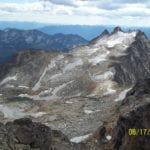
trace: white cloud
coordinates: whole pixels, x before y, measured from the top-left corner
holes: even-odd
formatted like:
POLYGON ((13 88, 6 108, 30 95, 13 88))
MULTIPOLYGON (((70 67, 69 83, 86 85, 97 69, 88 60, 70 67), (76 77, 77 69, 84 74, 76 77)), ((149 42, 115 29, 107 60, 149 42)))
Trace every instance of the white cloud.
POLYGON ((150 1, 146 0, 142 3, 138 0, 102 0, 37 0, 29 2, 20 3, 14 2, 16 1, 8 3, 4 2, 0 2, 0 19, 3 20, 29 21, 46 22, 50 23, 73 24, 101 24, 124 25, 136 25, 134 24, 141 26, 145 25, 149 26, 150 24, 148 17, 150 17, 150 1))

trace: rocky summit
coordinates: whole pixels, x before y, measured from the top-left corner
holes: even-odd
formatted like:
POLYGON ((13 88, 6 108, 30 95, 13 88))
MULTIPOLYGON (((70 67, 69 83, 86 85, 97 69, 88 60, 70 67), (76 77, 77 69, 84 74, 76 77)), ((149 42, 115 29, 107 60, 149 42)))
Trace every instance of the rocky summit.
POLYGON ((144 138, 128 136, 128 128, 149 128, 149 88, 150 84, 149 80, 150 70, 150 46, 147 38, 143 32, 137 30, 133 31, 125 32, 117 26, 111 34, 106 30, 99 36, 86 45, 77 47, 73 49, 68 53, 64 53, 26 50, 16 54, 8 61, 4 64, 0 66, 0 120, 2 123, 1 128, 6 131, 7 139, 11 136, 16 138, 13 138, 11 147, 7 140, 1 149, 14 149, 15 145, 18 144, 29 149, 35 149, 48 150, 53 148, 60 150, 68 150, 72 149, 77 150, 131 150, 138 150, 138 147, 148 149, 148 145, 144 143, 149 140, 149 136, 143 137, 144 138), (59 133, 55 142, 55 135, 49 133, 56 131, 59 133), (143 143, 145 147, 136 146, 138 142, 143 143), (39 135, 41 138, 41 142, 35 137, 39 135), (7 128, 8 124, 11 131, 7 128), (29 118, 27 119, 20 119, 22 118, 29 118), (31 136, 31 138, 26 138, 31 136))

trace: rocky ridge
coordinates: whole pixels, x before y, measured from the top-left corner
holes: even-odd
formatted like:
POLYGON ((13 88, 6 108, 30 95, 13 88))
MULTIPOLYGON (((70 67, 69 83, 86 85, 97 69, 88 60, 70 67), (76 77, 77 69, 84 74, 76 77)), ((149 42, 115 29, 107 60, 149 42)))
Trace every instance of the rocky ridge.
POLYGON ((60 51, 67 52, 71 49, 77 46, 83 45, 88 43, 88 41, 78 35, 69 34, 67 35, 59 33, 60 34, 49 35, 38 30, 27 30, 9 29, 3 29, 5 30, 0 30, 0 63, 3 62, 9 58, 16 52, 28 49, 31 49, 36 51, 40 50, 53 51, 60 51))

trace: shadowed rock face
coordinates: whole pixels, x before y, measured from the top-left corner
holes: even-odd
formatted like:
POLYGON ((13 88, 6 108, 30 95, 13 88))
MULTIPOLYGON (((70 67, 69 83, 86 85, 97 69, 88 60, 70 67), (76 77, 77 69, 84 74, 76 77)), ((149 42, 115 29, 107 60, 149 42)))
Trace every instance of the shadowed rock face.
POLYGON ((129 136, 129 129, 137 129, 136 131, 141 129, 145 129, 149 130, 150 126, 150 103, 137 108, 135 111, 131 111, 128 116, 122 116, 118 119, 117 124, 114 130, 113 149, 118 150, 149 150, 150 136, 149 131, 146 132, 146 133, 139 131, 139 133, 136 133, 139 135, 133 135, 129 136), (139 134, 143 134, 141 135, 139 134))
POLYGON ((140 79, 127 94, 126 98, 122 101, 122 107, 131 105, 134 106, 132 105, 136 106, 136 105, 145 103, 149 101, 148 98, 149 100, 150 92, 150 78, 146 78, 148 79, 140 79))
POLYGON ((118 27, 115 27, 113 32, 111 33, 113 34, 119 31, 122 31, 121 27, 117 26, 118 27))
POLYGON ((116 126, 113 131, 114 136, 113 137, 112 143, 113 147, 112 149, 119 150, 149 150, 150 136, 149 131, 146 132, 144 134, 144 131, 136 131, 136 133, 131 132, 134 134, 138 134, 139 135, 135 135, 129 136, 129 129, 147 129, 149 130, 150 126, 150 80, 149 78, 147 79, 139 80, 134 86, 131 91, 128 92, 126 97, 123 101, 119 109, 120 109, 121 116, 119 118, 117 122, 116 126))
MULTIPOLYGON (((126 51, 126 55, 116 59, 119 60, 119 63, 113 63, 113 66, 115 66, 116 72, 114 79, 114 80, 123 85, 131 85, 137 82, 138 80, 143 78, 144 79, 149 77, 150 75, 150 60, 149 62, 150 54, 150 48, 147 42, 146 36, 140 30, 136 37, 136 39, 126 51)), ((116 60, 115 56, 114 58, 112 57, 113 60, 116 60)))
POLYGON ((66 136, 64 136, 61 132, 53 130, 52 130, 48 127, 39 123, 33 123, 30 119, 24 118, 22 119, 16 120, 13 122, 8 122, 7 124, 3 125, 1 123, 0 130, 0 149, 11 150, 29 150, 33 149, 44 150, 58 149, 60 148, 66 150, 64 149, 68 149, 72 147, 70 142, 69 141, 66 136))

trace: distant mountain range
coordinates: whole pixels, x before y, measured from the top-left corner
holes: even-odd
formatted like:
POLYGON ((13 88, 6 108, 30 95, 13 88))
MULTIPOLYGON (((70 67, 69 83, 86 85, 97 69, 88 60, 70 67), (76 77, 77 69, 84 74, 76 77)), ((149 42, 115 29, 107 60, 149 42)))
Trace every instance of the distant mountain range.
MULTIPOLYGON (((41 31, 51 35, 52 34, 62 33, 65 34, 75 34, 79 35, 88 40, 90 40, 96 37, 106 29, 110 32, 112 32, 114 27, 114 25, 66 25, 50 24, 46 23, 30 22, 26 22, 8 21, 0 21, 0 29, 2 30, 6 28, 10 28, 23 29, 27 30, 32 29, 37 29, 41 31)), ((133 30, 140 30, 144 32, 149 38, 150 36, 150 27, 128 27, 122 26, 122 28, 124 31, 133 30)))
POLYGON ((50 25, 45 23, 31 22, 25 22, 11 21, 0 21, 0 29, 2 30, 6 28, 10 28, 23 29, 34 29, 41 28, 45 26, 50 25))
POLYGON ((2 62, 5 60, 15 52, 18 51, 28 49, 42 49, 50 51, 59 51, 68 52, 70 48, 71 49, 77 46, 82 45, 87 43, 88 41, 83 38, 80 36, 71 34, 65 35, 61 33, 52 35, 49 35, 40 31, 36 30, 26 30, 10 29, 6 29, 4 30, 0 30, 0 62, 2 62))
MULTIPOLYGON (((94 26, 82 25, 49 25, 51 26, 46 26, 39 29, 39 30, 48 34, 52 34, 61 33, 68 34, 72 33, 73 34, 77 34, 83 37, 88 40, 91 40, 96 37, 100 34, 107 28, 108 31, 111 32, 113 31, 114 27, 115 26, 109 26, 105 25, 105 26, 100 25, 94 26)), ((150 28, 146 27, 122 27, 123 30, 127 32, 130 30, 140 30, 144 32, 149 38, 150 36, 150 28)))
POLYGON ((109 32, 110 30, 110 33, 113 29, 113 26, 96 26, 80 25, 49 25, 51 26, 47 26, 40 28, 39 29, 39 30, 48 34, 52 34, 61 33, 68 34, 72 33, 73 34, 77 34, 83 37, 88 40, 90 40, 96 37, 100 34, 107 28, 109 32))

